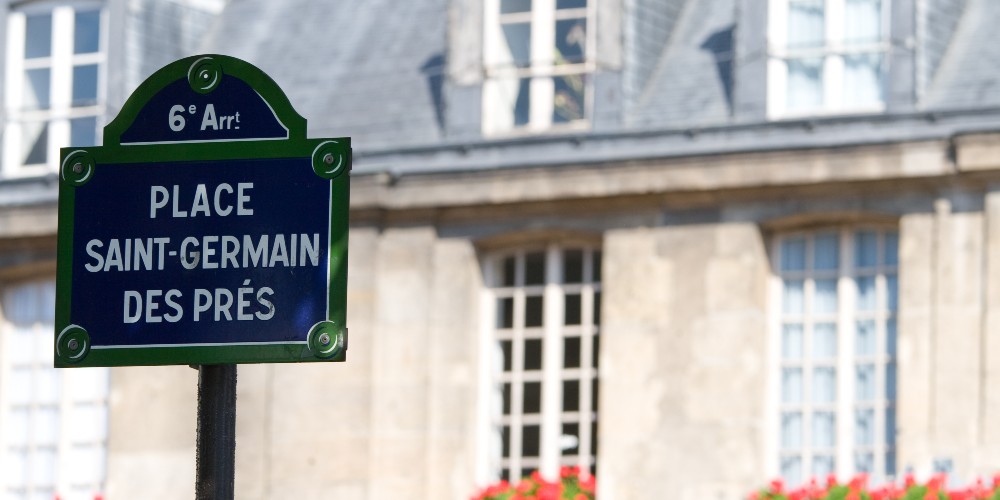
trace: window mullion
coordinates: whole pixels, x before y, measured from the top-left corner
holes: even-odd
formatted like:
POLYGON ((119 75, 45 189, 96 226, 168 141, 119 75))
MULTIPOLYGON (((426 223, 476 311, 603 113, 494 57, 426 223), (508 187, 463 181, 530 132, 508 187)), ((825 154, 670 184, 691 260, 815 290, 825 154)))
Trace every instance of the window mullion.
POLYGON ((559 439, 561 432, 561 398, 562 394, 561 373, 563 351, 561 339, 564 299, 560 285, 562 281, 562 264, 561 253, 558 247, 551 245, 546 252, 546 268, 543 316, 544 332, 543 364, 541 449, 540 454, 541 463, 539 469, 543 476, 552 479, 558 477, 558 463, 560 454, 559 439))
POLYGON ((836 472, 842 478, 849 476, 853 469, 851 462, 851 445, 853 438, 851 422, 853 394, 851 377, 853 365, 852 361, 854 332, 853 312, 856 300, 853 273, 852 237, 849 230, 844 229, 840 231, 840 256, 838 286, 838 294, 840 298, 838 302, 837 385, 838 383, 837 400, 836 472))

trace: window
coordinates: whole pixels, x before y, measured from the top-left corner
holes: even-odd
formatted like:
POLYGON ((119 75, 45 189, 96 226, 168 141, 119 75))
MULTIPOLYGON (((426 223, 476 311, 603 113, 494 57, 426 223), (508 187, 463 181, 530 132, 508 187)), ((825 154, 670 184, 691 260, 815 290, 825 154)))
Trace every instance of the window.
POLYGON ((4 145, 3 172, 6 176, 30 175, 55 170, 60 147, 96 145, 104 95, 102 82, 104 69, 103 11, 99 4, 86 3, 53 7, 49 3, 28 6, 8 15, 6 120, 4 145))
POLYGON ((876 112, 884 109, 889 42, 888 15, 889 0, 771 0, 769 20, 769 114, 774 117, 827 113, 876 112))
POLYGON ((895 433, 896 384, 897 234, 894 230, 864 229, 835 229, 781 236, 777 241, 775 263, 778 275, 777 368, 777 461, 779 474, 793 486, 810 477, 824 477, 832 472, 842 477, 865 471, 876 481, 891 479, 896 473, 895 433))
POLYGON ((515 481, 537 470, 549 477, 555 477, 560 466, 577 466, 596 475, 599 329, 600 319, 600 251, 592 248, 550 246, 549 248, 498 255, 487 261, 486 272, 491 339, 491 388, 496 391, 490 421, 493 474, 509 481, 515 481))
POLYGON ((51 280, 8 287, 0 296, 3 320, 0 324, 0 471, 0 497, 7 499, 50 500, 54 498, 69 500, 92 500, 102 492, 104 486, 107 443, 109 370, 104 368, 57 370, 53 367, 53 343, 55 286, 51 280))
POLYGON ((486 33, 484 58, 486 77, 483 90, 484 135, 518 131, 540 131, 584 127, 589 113, 589 93, 588 74, 593 71, 593 1, 581 0, 486 0, 486 33))

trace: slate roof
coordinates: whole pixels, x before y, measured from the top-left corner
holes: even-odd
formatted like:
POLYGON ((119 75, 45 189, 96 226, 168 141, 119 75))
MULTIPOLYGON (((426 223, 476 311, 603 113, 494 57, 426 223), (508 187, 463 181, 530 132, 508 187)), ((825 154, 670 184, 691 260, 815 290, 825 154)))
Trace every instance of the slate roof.
POLYGON ((997 28, 1000 23, 1000 0, 968 0, 965 11, 959 21, 956 32, 925 98, 924 105, 927 109, 976 108, 1000 105, 1000 39, 997 28))
POLYGON ((394 0, 339 0, 331 2, 310 0, 237 0, 228 5, 203 47, 205 51, 235 56, 257 65, 282 87, 299 113, 307 118, 311 137, 353 136, 354 146, 365 149, 427 144, 441 139, 439 105, 429 84, 440 79, 446 47, 447 0, 398 1, 394 0))
MULTIPOLYGON (((661 32, 635 20, 625 20, 625 63, 641 67, 626 68, 620 124, 593 131, 531 137, 460 140, 447 137, 442 126, 443 107, 449 103, 445 69, 448 46, 449 3, 481 0, 424 0, 405 2, 390 0, 339 0, 331 3, 308 0, 235 0, 225 9, 203 50, 237 56, 257 65, 274 78, 309 122, 310 136, 352 136, 355 147, 356 173, 386 169, 401 171, 454 170, 591 161, 647 154, 651 157, 941 138, 966 129, 1000 129, 1000 46, 993 35, 1000 18, 1000 0, 965 0, 966 10, 939 39, 952 38, 922 99, 913 110, 877 115, 815 117, 789 122, 748 121, 733 114, 733 57, 740 54, 736 34, 740 28, 738 0, 635 0, 636 8, 663 9, 670 21, 661 32), (968 110, 967 116, 948 112, 955 108, 968 110), (659 51, 648 43, 654 40, 660 44, 659 51)), ((745 53, 740 58, 767 56, 745 53)))

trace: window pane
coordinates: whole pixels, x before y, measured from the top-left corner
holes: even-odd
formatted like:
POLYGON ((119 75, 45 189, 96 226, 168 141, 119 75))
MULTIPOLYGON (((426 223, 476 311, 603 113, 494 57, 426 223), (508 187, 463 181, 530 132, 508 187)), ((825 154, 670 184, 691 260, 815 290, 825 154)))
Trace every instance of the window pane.
POLYGON ((896 398, 897 383, 896 382, 896 365, 893 361, 886 364, 886 398, 890 401, 894 401, 896 398))
POLYGON ((526 268, 525 285, 539 285, 545 283, 545 254, 541 252, 536 252, 534 253, 530 253, 525 256, 525 266, 526 268))
POLYGON ((877 234, 872 231, 858 231, 855 236, 855 262, 858 267, 874 267, 877 263, 877 234))
POLYGON ((23 165, 32 165, 45 164, 47 161, 48 137, 48 122, 25 122, 22 129, 23 161, 23 165))
POLYGON ((543 296, 528 296, 525 301, 525 327, 538 327, 543 325, 543 296))
POLYGON ((522 430, 522 456, 527 457, 535 457, 539 456, 540 444, 540 427, 537 425, 525 425, 522 430))
POLYGON ((504 372, 508 372, 512 371, 513 365, 513 355, 512 346, 513 342, 509 340, 503 340, 499 342, 501 350, 502 360, 502 367, 504 372))
POLYGON ((70 119, 70 147, 87 146, 93 146, 97 145, 97 117, 86 117, 82 118, 70 119))
POLYGON ((530 56, 531 28, 531 23, 508 23, 502 25, 503 36, 505 42, 504 47, 507 51, 504 55, 504 59, 516 67, 529 67, 531 62, 530 56))
POLYGON ((581 325, 581 294, 566 294, 564 302, 564 325, 581 325))
POLYGON ((32 402, 32 376, 30 367, 19 366, 10 370, 8 377, 8 381, 5 388, 8 395, 10 404, 28 404, 32 402))
POLYGON ((552 123, 565 123, 583 119, 585 112, 585 94, 584 75, 576 75, 558 76, 553 78, 554 88, 552 123))
POLYGON ((781 382, 782 390, 782 402, 787 403, 798 403, 802 401, 803 384, 801 368, 784 368, 782 371, 782 378, 781 382))
POLYGON ((561 451, 561 455, 565 456, 570 455, 575 455, 579 453, 579 423, 562 423, 562 432, 559 440, 559 444, 561 451))
MULTIPOLYGON (((35 386, 33 392, 34 401, 37 403, 58 404, 60 397, 60 371, 48 367, 35 372, 35 386)), ((40 335, 39 337, 45 337, 40 335)))
POLYGON ((524 370, 541 370, 543 355, 542 339, 525 339, 524 346, 525 351, 524 370))
MULTIPOLYGON (((44 486, 52 487, 55 482, 55 473, 57 465, 57 458, 55 450, 46 448, 41 449, 36 449, 32 457, 29 475, 30 480, 36 488, 44 486)), ((47 498, 53 498, 49 494, 47 498)))
POLYGON ((873 409, 860 409, 855 411, 855 444, 859 446, 869 446, 875 444, 875 414, 873 409))
POLYGON ((501 427, 501 437, 502 457, 506 458, 510 457, 510 426, 506 425, 501 427))
POLYGON ((4 430, 5 441, 8 446, 14 447, 27 444, 28 440, 30 425, 30 414, 28 409, 24 407, 16 407, 10 409, 7 415, 6 428, 1 430, 4 430))
POLYGON ((785 280, 783 291, 783 311, 787 314, 801 314, 804 310, 804 282, 801 280, 785 280))
POLYGON ((599 367, 599 362, 600 356, 599 357, 600 348, 599 350, 600 342, 600 336, 596 334, 593 338, 592 363, 592 366, 596 368, 599 367))
POLYGON ((881 0, 846 0, 844 7, 844 32, 845 42, 849 44, 868 44, 880 41, 882 28, 881 15, 881 0))
POLYGON ((784 412, 781 418, 781 443, 783 449, 796 449, 801 447, 803 430, 802 425, 802 414, 798 412, 784 412))
POLYGON ((57 445, 59 440, 59 431, 60 421, 58 409, 54 407, 44 407, 36 409, 32 416, 31 425, 31 440, 34 445, 57 445))
POLYGON ((865 364, 856 366, 855 391, 857 401, 871 401, 875 399, 876 395, 876 383, 875 378, 876 372, 874 364, 865 364))
POLYGON ((48 109, 50 106, 50 77, 51 73, 49 68, 41 68, 39 69, 30 69, 25 71, 24 93, 23 100, 24 108, 29 110, 42 109, 48 109))
POLYGON ((896 442, 896 419, 895 410, 893 407, 889 407, 885 413, 885 421, 886 427, 885 432, 886 444, 890 446, 894 446, 896 442))
POLYGON ((497 301, 497 328, 502 329, 513 328, 513 298, 509 297, 505 298, 499 298, 497 301))
POLYGON ((512 388, 510 383, 503 383, 501 391, 502 391, 502 415, 509 415, 511 411, 512 401, 512 388))
POLYGON ((823 60, 819 58, 811 59, 791 59, 787 61, 787 107, 791 110, 813 109, 821 107, 824 101, 823 92, 823 60))
POLYGON ((788 9, 788 30, 787 34, 788 48, 795 49, 821 47, 825 44, 825 31, 824 4, 823 0, 789 0, 788 9))
POLYGON ((501 13, 509 13, 526 12, 531 10, 531 0, 501 0, 501 13))
POLYGON ((819 270, 837 270, 839 267, 839 235, 836 233, 825 233, 817 236, 814 241, 814 261, 813 268, 819 270))
POLYGON ((591 381, 591 411, 596 413, 599 405, 599 383, 598 379, 594 378, 591 381))
POLYGON ((74 106, 86 106, 96 104, 98 95, 98 65, 95 64, 91 65, 86 65, 74 66, 73 71, 72 95, 74 106))
POLYGON ((813 457, 812 468, 812 476, 817 478, 826 477, 835 472, 835 460, 833 456, 825 455, 816 455, 813 457))
POLYGON ((540 413, 541 407, 541 382, 525 382, 523 388, 524 393, 523 402, 523 414, 535 414, 540 413))
POLYGON ((593 273, 593 282, 601 282, 602 257, 602 251, 594 251, 592 259, 594 268, 593 273))
POLYGON ((563 341, 563 355, 564 359, 563 368, 579 368, 581 363, 581 337, 566 337, 563 341))
POLYGON ((788 360, 794 360, 801 359, 803 352, 803 328, 801 324, 784 324, 782 334, 782 358, 788 360))
POLYGON ((563 283, 581 283, 583 280, 583 254, 582 250, 569 250, 564 252, 563 267, 563 283))
POLYGON ((32 58, 47 57, 51 55, 52 28, 52 18, 50 13, 45 13, 41 14, 32 14, 26 16, 25 58, 32 58))
POLYGON ((77 11, 75 15, 74 34, 74 53, 78 54, 98 52, 99 48, 100 30, 100 10, 92 10, 90 11, 77 11))
POLYGON ((835 368, 829 367, 820 367, 814 369, 813 373, 812 388, 812 401, 816 403, 831 403, 836 401, 836 372, 835 368))
POLYGON ((813 415, 812 438, 812 446, 820 448, 832 448, 836 445, 835 432, 836 427, 835 424, 836 421, 834 412, 817 412, 813 415))
POLYGON ((844 84, 843 95, 845 106, 869 106, 883 103, 882 67, 883 55, 879 53, 869 53, 867 54, 844 55, 844 84))
POLYGON ((827 280, 815 280, 815 289, 814 312, 818 314, 835 314, 838 308, 837 285, 837 280, 833 279, 827 280))
POLYGON ((556 43, 554 60, 555 64, 570 64, 583 62, 585 58, 586 36, 586 19, 576 19, 558 20, 555 27, 556 33, 556 43))
POLYGON ((802 480, 802 460, 800 456, 793 456, 791 457, 782 457, 780 467, 780 476, 790 485, 798 485, 802 480))
POLYGON ((506 287, 515 286, 516 272, 516 261, 515 257, 511 256, 503 259, 501 265, 501 281, 500 286, 506 287))
POLYGON ((875 311, 877 303, 876 298, 875 277, 860 277, 856 279, 857 293, 857 311, 875 311))
POLYGON ((563 401, 562 408, 563 412, 576 412, 580 411, 580 384, 578 380, 564 380, 562 385, 563 391, 562 397, 563 401))
POLYGON ((898 306, 898 284, 897 275, 893 274, 886 275, 887 301, 887 306, 889 311, 896 311, 898 306))
POLYGON ((897 348, 897 327, 895 318, 889 318, 886 323, 886 351, 889 356, 895 356, 897 348))
POLYGON ((894 232, 887 232, 884 236, 885 246, 883 263, 889 266, 896 266, 898 263, 898 233, 894 232))
POLYGON ((800 271, 805 269, 805 250, 806 246, 804 238, 792 238, 783 240, 780 248, 781 258, 780 269, 783 271, 800 271))
POLYGON ((584 0, 557 0, 556 8, 559 9, 582 8, 586 7, 588 1, 584 0))
POLYGON ((869 452, 855 452, 854 456, 856 472, 857 473, 871 474, 874 469, 874 454, 869 452))
POLYGON ((601 325, 601 292, 596 292, 594 295, 594 325, 601 325))
POLYGON ((877 355, 876 324, 874 320, 864 320, 856 322, 856 329, 855 350, 856 354, 859 358, 877 355))
POLYGON ((835 323, 820 323, 813 326, 813 359, 820 360, 834 360, 837 355, 837 332, 835 323))

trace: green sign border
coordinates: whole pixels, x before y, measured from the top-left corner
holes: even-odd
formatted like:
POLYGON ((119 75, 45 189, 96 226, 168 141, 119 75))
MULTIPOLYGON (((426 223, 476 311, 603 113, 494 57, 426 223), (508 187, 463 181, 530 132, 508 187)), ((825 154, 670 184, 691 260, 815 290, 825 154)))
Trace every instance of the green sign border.
POLYGON ((130 97, 119 115, 104 128, 104 146, 61 149, 59 181, 55 329, 54 335, 55 367, 60 368, 74 367, 224 364, 329 361, 345 361, 347 346, 346 308, 349 198, 351 158, 350 138, 306 139, 306 121, 292 107, 286 96, 271 78, 250 63, 227 56, 210 54, 189 57, 169 64, 149 77, 130 97), (218 345, 117 347, 92 349, 85 325, 72 325, 71 317, 75 192, 101 171, 100 165, 296 158, 311 158, 314 172, 331 183, 329 268, 328 317, 311 328, 306 342, 218 345), (289 139, 121 145, 120 138, 150 99, 169 84, 187 75, 194 91, 210 93, 214 88, 198 87, 196 76, 221 76, 221 72, 239 78, 257 91, 271 106, 277 117, 289 130, 289 139))

